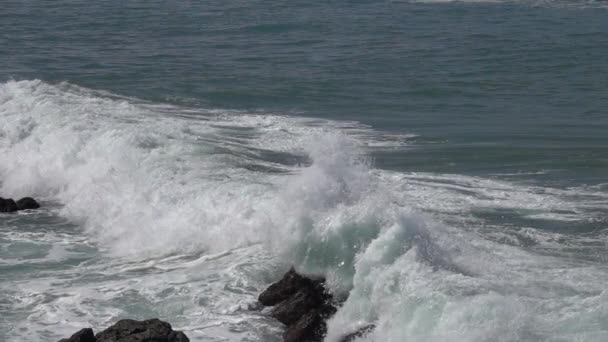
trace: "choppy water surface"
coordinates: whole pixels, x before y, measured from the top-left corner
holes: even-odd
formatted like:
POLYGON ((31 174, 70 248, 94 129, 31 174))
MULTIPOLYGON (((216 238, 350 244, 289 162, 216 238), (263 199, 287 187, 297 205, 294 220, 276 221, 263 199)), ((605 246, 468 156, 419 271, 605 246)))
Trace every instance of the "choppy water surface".
POLYGON ((34 196, 42 200, 42 210, 0 215, 0 341, 54 341, 88 325, 100 329, 122 318, 163 318, 196 341, 280 341, 282 327, 261 312, 256 300, 258 293, 292 264, 305 273, 326 275, 332 292, 349 297, 330 323, 327 342, 370 322, 379 327, 363 341, 608 341, 608 145, 607 10, 601 1, 423 2, 301 2, 280 4, 257 1, 88 3, 76 1, 6 1, 0 13, 0 196, 9 197, 34 196))

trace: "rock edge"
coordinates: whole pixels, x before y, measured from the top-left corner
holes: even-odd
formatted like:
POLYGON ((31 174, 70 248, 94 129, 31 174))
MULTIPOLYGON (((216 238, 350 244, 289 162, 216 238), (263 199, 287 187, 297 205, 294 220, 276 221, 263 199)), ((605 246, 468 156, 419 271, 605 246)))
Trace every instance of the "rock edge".
MULTIPOLYGON (((288 326, 282 338, 284 342, 322 342, 327 332, 327 320, 334 315, 339 304, 325 288, 325 278, 311 279, 297 273, 293 267, 279 281, 271 285, 259 295, 258 301, 265 306, 273 306, 269 315, 288 326)), ((345 336, 339 342, 348 342, 371 332, 376 326, 370 325, 345 336)))
POLYGON ((77 332, 69 338, 62 339, 58 342, 189 342, 188 338, 182 331, 174 331, 169 323, 160 320, 156 318, 142 321, 127 319, 120 320, 115 324, 95 335, 91 328, 86 328, 77 332))
POLYGON ((30 197, 26 197, 22 198, 15 202, 12 198, 7 199, 0 197, 0 213, 4 213, 15 212, 21 210, 36 209, 40 208, 39 203, 34 199, 30 197))

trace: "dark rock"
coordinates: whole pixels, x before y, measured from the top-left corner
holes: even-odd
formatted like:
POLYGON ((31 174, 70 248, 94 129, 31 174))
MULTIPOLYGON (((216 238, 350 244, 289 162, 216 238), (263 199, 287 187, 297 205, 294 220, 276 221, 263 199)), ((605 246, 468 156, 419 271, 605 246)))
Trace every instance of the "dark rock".
POLYGON ((322 294, 316 292, 310 288, 306 287, 299 290, 296 294, 275 306, 271 312, 271 316, 283 323, 287 325, 293 324, 301 317, 311 310, 320 308, 325 303, 322 294))
POLYGON ((326 323, 320 312, 317 310, 313 310, 300 317, 298 321, 288 327, 285 333, 283 341, 288 342, 319 341, 322 341, 327 331, 326 323))
POLYGON ((281 280, 269 286, 265 291, 260 294, 258 299, 261 304, 265 306, 273 306, 295 294, 300 289, 307 286, 310 280, 299 275, 292 267, 283 277, 281 280))
POLYGON ((13 199, 5 199, 0 197, 0 212, 5 212, 3 213, 10 212, 15 212, 19 210, 17 205, 13 199))
POLYGON ((327 331, 326 320, 337 311, 332 295, 325 291, 324 279, 312 279, 300 276, 292 267, 281 280, 272 285, 259 296, 260 301, 263 305, 275 307, 271 310, 271 316, 288 326, 284 336, 284 342, 321 342, 327 331))
POLYGON ((142 321, 138 321, 127 319, 119 321, 114 325, 101 332, 93 336, 93 330, 89 328, 81 330, 67 339, 63 339, 58 342, 189 342, 188 338, 182 331, 173 331, 170 324, 157 319, 153 319, 142 321))
POLYGON ((59 342, 96 342, 96 338, 92 329, 90 328, 84 328, 71 336, 70 338, 60 340, 59 342))
POLYGON ((340 342, 351 342, 355 340, 356 338, 365 336, 371 332, 375 329, 375 325, 374 324, 370 324, 361 328, 355 332, 347 335, 340 340, 340 342))
POLYGON ((37 202, 37 201, 30 197, 24 197, 16 202, 16 204, 19 210, 36 209, 40 208, 40 206, 37 202))
POLYGON ((188 338, 182 333, 173 331, 170 324, 157 319, 153 319, 142 321, 138 321, 126 319, 119 321, 114 325, 96 335, 97 342, 189 342, 188 338))
POLYGON ((169 342, 189 342, 189 340, 188 338, 183 332, 179 331, 173 331, 169 334, 168 341, 169 342))

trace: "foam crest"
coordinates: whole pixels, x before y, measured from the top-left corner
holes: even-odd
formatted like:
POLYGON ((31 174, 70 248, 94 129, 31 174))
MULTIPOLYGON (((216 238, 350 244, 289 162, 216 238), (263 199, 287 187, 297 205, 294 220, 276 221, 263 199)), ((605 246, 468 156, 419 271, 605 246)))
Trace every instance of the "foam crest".
MULTIPOLYGON (((303 216, 322 223, 323 212, 341 213, 340 207, 361 201, 370 185, 369 162, 363 156, 359 141, 340 132, 340 122, 333 127, 323 120, 293 119, 280 116, 197 110, 153 104, 77 87, 69 84, 51 85, 38 81, 7 82, 0 86, 1 144, 0 152, 5 163, 0 166, 1 192, 14 197, 33 195, 63 202, 62 214, 79 222, 103 247, 116 254, 150 255, 206 250, 214 252, 268 240, 274 243, 273 235, 286 230, 292 220, 300 222, 303 216), (301 160, 307 156, 314 162, 294 176, 250 171, 251 167, 291 172, 300 170, 290 160, 301 160), (286 203, 291 206, 281 211, 275 210, 286 203), (266 155, 276 155, 282 152, 277 161, 266 155)), ((352 123, 345 127, 361 134, 363 126, 352 123)))
POLYGON ((234 245, 249 243, 252 235, 244 228, 239 240, 224 238, 220 231, 223 226, 239 229, 248 223, 238 220, 254 201, 249 197, 257 193, 256 184, 243 184, 236 181, 226 181, 234 171, 230 161, 238 158, 229 150, 225 153, 211 153, 218 145, 198 143, 185 129, 187 125, 199 133, 216 131, 203 121, 190 123, 161 115, 160 109, 86 93, 33 81, 29 82, 9 82, 0 88, 2 98, 0 131, 4 138, 1 152, 3 161, 0 170, 3 194, 17 197, 29 194, 58 200, 64 204, 62 213, 82 223, 89 232, 115 253, 126 254, 143 252, 158 253, 170 253, 179 249, 222 248, 222 243, 234 245))
POLYGON ((309 211, 315 209, 331 209, 344 202, 352 202, 357 201, 367 194, 370 181, 368 162, 362 155, 354 141, 341 134, 340 133, 314 134, 305 145, 309 156, 312 160, 312 165, 302 171, 292 184, 287 187, 286 195, 291 199, 302 198, 306 201, 304 210, 309 211))

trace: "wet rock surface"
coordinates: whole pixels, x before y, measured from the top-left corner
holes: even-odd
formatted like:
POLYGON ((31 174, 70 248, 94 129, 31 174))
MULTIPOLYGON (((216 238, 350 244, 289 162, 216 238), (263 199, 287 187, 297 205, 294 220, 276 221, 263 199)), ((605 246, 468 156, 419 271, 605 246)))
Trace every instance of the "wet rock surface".
POLYGON ((287 299, 297 292, 301 289, 312 286, 314 281, 308 278, 303 277, 296 272, 294 268, 291 268, 283 277, 282 279, 268 287, 265 291, 260 294, 258 299, 261 304, 265 306, 273 306, 287 299))
POLYGON ((288 326, 295 323, 303 316, 311 311, 320 309, 325 303, 326 298, 320 293, 312 289, 305 287, 277 305, 272 309, 271 316, 288 326))
POLYGON ((36 209, 40 208, 40 206, 36 200, 30 197, 24 197, 16 202, 16 204, 19 210, 36 209))
POLYGON ((325 317, 317 310, 313 310, 301 316, 294 324, 289 325, 283 337, 283 342, 319 341, 322 341, 327 331, 327 326, 325 320, 329 317, 325 317))
POLYGON ((69 338, 63 339, 58 342, 95 342, 96 340, 93 330, 90 328, 86 328, 79 331, 73 335, 69 338))
POLYGON ((5 199, 0 197, 0 212, 5 213, 14 212, 18 211, 18 208, 16 202, 12 199, 5 199))
POLYGON ((36 200, 30 197, 25 197, 15 202, 12 198, 7 199, 0 197, 0 213, 7 213, 19 211, 19 210, 36 209, 40 208, 40 206, 36 200))
MULTIPOLYGON (((265 306, 273 306, 270 315, 287 326, 283 339, 284 342, 322 342, 327 330, 327 321, 337 310, 338 302, 325 290, 325 279, 313 279, 302 276, 292 268, 277 282, 269 286, 258 298, 260 303, 265 306)), ((343 342, 352 341, 356 338, 364 335, 372 330, 374 326, 369 326, 344 337, 343 342)))
POLYGON ((156 319, 140 321, 125 319, 117 322, 117 323, 93 336, 93 330, 89 328, 83 329, 73 335, 69 338, 60 340, 59 342, 189 342, 188 338, 182 331, 174 331, 169 323, 156 319))

